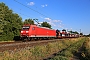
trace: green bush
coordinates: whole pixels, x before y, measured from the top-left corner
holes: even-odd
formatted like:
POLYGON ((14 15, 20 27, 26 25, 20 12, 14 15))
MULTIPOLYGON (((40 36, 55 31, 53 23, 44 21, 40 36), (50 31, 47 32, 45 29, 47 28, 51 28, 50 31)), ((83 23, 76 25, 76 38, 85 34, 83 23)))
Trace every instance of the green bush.
POLYGON ((62 52, 57 55, 68 57, 73 57, 73 55, 70 51, 66 50, 62 52))
POLYGON ((49 59, 52 60, 70 60, 66 57, 62 56, 54 56, 56 57, 49 59))

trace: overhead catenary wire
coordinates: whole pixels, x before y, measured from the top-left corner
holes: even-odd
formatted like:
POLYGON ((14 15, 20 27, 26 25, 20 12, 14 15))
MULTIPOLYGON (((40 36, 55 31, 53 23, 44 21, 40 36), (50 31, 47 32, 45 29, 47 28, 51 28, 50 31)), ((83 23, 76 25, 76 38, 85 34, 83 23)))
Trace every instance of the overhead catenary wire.
MULTIPOLYGON (((30 18, 33 20, 39 24, 41 24, 37 21, 39 20, 35 18, 36 19, 30 18)), ((25 16, 29 17, 31 17, 22 13, 18 13, 25 16)), ((14 10, 14 12, 15 12, 15 11, 14 10)))
POLYGON ((29 9, 45 17, 47 17, 47 16, 41 13, 40 12, 33 9, 27 6, 22 3, 18 2, 20 1, 14 0, 16 2, 29 9))
MULTIPOLYGON (((18 13, 27 17, 31 17, 31 18, 33 17, 26 14, 19 12, 18 12, 14 10, 13 11, 11 7, 9 10, 12 10, 12 13, 16 13, 17 14, 18 13)), ((18 8, 21 12, 22 10, 22 9, 17 7, 17 10, 18 8)), ((30 11, 29 13, 31 14, 30 11)), ((7 13, 8 13, 8 12, 7 11, 7 13)), ((6 14, 5 13, 5 15, 6 15, 6 14)))
MULTIPOLYGON (((19 12, 15 12, 15 11, 13 12, 18 13, 27 17, 31 17, 31 18, 33 17, 26 14, 19 12)), ((20 10, 21 10, 21 9, 20 8, 20 10)))
MULTIPOLYGON (((39 25, 38 19, 34 18, 33 17, 23 13, 19 12, 17 12, 13 10, 13 13, 19 13, 19 14, 27 17, 31 17, 29 18, 31 19, 38 23, 39 25)), ((16 7, 21 11, 23 9, 16 7)), ((31 14, 30 11, 29 13, 31 14)))
POLYGON ((14 1, 23 6, 39 14, 46 18, 49 18, 51 20, 55 20, 45 15, 34 9, 25 5, 22 3, 16 0, 14 0, 14 1))
MULTIPOLYGON (((40 8, 35 5, 33 5, 35 8, 40 10, 45 13, 46 13, 46 12, 40 9, 40 8)), ((24 1, 28 2, 30 1, 26 0, 24 1)))
MULTIPOLYGON (((20 1, 14 0, 16 2, 29 9, 45 17, 47 17, 47 16, 41 13, 40 12, 33 9, 27 6, 22 3, 18 2, 20 1)), ((38 23, 37 19, 32 19, 35 20, 39 25, 39 21, 38 23)), ((50 19, 51 19, 51 18, 50 17, 50 19)))

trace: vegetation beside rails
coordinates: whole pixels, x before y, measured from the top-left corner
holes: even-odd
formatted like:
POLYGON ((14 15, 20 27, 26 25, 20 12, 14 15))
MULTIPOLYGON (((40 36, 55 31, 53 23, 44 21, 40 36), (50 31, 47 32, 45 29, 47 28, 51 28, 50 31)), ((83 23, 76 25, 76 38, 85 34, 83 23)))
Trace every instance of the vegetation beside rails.
POLYGON ((69 47, 62 51, 56 54, 56 56, 50 59, 47 60, 73 60, 72 57, 73 57, 75 53, 77 53, 79 48, 83 45, 83 43, 86 39, 87 38, 83 38, 74 43, 69 46, 69 47))
MULTIPOLYGON (((59 54, 62 54, 68 57, 73 56, 71 53, 71 56, 69 52, 71 51, 68 51, 68 50, 73 50, 71 49, 70 48, 69 46, 73 45, 71 44, 77 44, 75 43, 79 44, 77 41, 80 39, 75 39, 73 40, 65 40, 58 42, 60 41, 56 42, 49 43, 46 45, 39 46, 31 47, 27 47, 23 49, 17 50, 16 49, 13 51, 8 51, 0 52, 0 60, 42 60, 42 59, 47 57, 56 52, 57 52, 66 48, 69 47, 68 49, 66 52, 62 53, 59 54), (65 55, 64 53, 68 53, 70 56, 65 55)), ((59 58, 67 58, 65 57, 59 56, 59 58)), ((84 40, 82 40, 82 41, 83 41, 84 40)), ((75 46, 76 46, 77 45, 75 45, 75 46)), ((75 51, 76 51, 76 50, 75 49, 75 51)), ((55 58, 56 58, 56 57, 55 56, 55 58)), ((80 40, 80 41, 81 41, 81 40, 80 40)))
POLYGON ((84 60, 90 60, 90 37, 88 37, 86 41, 84 43, 82 47, 81 56, 81 58, 79 59, 84 60))
POLYGON ((0 41, 0 43, 9 42, 16 42, 14 41, 9 40, 7 41, 0 41))

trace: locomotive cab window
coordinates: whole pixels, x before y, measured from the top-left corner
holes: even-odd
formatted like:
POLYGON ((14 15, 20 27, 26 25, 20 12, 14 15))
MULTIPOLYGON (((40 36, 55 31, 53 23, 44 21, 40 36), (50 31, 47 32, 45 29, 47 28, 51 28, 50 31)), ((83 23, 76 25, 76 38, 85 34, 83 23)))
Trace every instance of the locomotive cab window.
POLYGON ((22 30, 29 30, 30 26, 23 26, 22 30))

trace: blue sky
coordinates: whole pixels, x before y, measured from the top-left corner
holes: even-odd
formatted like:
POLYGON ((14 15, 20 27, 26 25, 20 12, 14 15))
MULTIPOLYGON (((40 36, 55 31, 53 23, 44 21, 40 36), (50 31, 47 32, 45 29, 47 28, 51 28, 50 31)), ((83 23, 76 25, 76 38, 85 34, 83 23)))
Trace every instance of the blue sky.
POLYGON ((53 29, 57 29, 61 30, 63 29, 76 31, 80 32, 80 28, 82 33, 83 31, 83 34, 89 34, 90 32, 90 27, 89 29, 90 23, 90 0, 0 0, 0 2, 4 2, 9 8, 13 10, 14 13, 17 13, 22 17, 23 21, 26 19, 30 18, 35 19, 33 18, 37 18, 40 23, 44 22, 45 21, 46 21, 51 24, 53 29), (15 2, 17 1, 20 3, 15 2))

